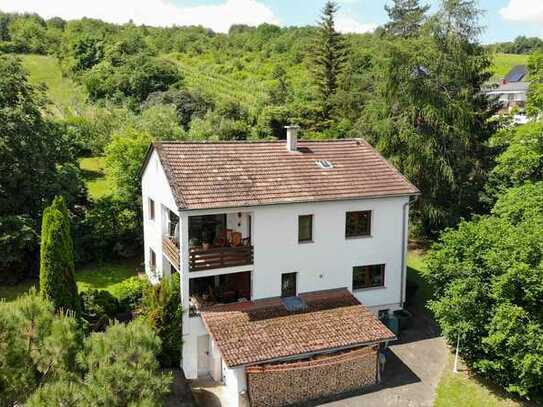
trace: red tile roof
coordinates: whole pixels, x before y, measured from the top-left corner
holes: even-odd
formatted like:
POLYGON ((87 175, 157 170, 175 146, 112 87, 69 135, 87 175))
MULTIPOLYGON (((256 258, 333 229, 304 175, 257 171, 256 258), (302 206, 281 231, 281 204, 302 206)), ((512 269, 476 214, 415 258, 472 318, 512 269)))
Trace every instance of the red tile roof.
POLYGON ((296 355, 315 353, 333 349, 343 349, 395 339, 394 334, 386 327, 346 289, 338 289, 308 293, 300 295, 306 305, 306 310, 293 312, 287 310, 279 298, 259 300, 256 301, 212 306, 201 311, 203 322, 217 345, 226 364, 230 367, 253 364, 280 359, 296 355))
POLYGON ((197 209, 251 206, 281 203, 304 202, 419 194, 418 189, 411 184, 363 139, 315 141, 298 141, 298 152, 289 152, 284 141, 268 142, 157 142, 152 145, 157 151, 180 209, 197 209), (316 160, 328 160, 334 166, 330 169, 322 169, 316 164, 316 160))

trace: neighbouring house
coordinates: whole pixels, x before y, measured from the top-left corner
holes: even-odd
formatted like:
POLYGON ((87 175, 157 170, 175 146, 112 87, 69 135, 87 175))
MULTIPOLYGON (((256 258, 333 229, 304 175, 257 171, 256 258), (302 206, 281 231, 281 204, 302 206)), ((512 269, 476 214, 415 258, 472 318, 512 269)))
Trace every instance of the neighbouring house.
POLYGON ((406 246, 408 235, 409 204, 419 191, 362 139, 319 141, 297 141, 297 127, 287 127, 287 141, 231 142, 155 142, 149 149, 141 172, 142 182, 146 271, 152 282, 172 273, 180 273, 183 309, 183 346, 182 367, 188 380, 207 375, 224 385, 232 406, 248 399, 252 406, 278 406, 322 398, 371 386, 379 381, 379 345, 395 339, 394 334, 377 317, 403 308, 406 288, 406 246))
POLYGON ((515 113, 515 121, 519 123, 526 123, 527 119, 524 113, 529 88, 528 75, 528 69, 526 65, 517 65, 512 68, 505 77, 496 84, 488 87, 485 91, 486 94, 497 98, 501 105, 500 114, 508 114, 515 113))

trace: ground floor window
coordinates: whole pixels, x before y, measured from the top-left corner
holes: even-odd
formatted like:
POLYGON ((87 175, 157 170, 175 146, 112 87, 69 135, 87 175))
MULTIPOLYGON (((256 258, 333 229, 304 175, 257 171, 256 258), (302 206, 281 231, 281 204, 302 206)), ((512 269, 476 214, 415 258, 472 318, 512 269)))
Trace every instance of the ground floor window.
POLYGON ((383 287, 385 279, 385 264, 376 264, 378 265, 373 265, 357 266, 353 267, 353 290, 360 289, 378 287, 383 287))

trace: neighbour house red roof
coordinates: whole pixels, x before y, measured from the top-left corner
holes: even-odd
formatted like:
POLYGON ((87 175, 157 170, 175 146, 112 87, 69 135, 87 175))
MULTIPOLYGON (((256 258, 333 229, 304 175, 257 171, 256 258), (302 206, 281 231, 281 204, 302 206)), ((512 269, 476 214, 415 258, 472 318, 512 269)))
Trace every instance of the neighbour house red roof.
POLYGON ((316 141, 298 141, 298 151, 289 152, 284 141, 260 142, 157 142, 153 144, 163 165, 179 209, 198 209, 252 206, 283 203, 320 201, 419 194, 418 189, 410 183, 365 141, 361 139, 316 141), (328 160, 334 168, 324 169, 316 164, 317 160, 328 160))
POLYGON ((225 363, 231 367, 282 359, 297 355, 320 353, 327 350, 344 349, 395 339, 394 334, 385 326, 345 288, 300 294, 300 297, 305 305, 304 310, 288 311, 280 298, 267 299, 222 305, 211 306, 202 310, 201 315, 204 323, 219 349, 225 363))

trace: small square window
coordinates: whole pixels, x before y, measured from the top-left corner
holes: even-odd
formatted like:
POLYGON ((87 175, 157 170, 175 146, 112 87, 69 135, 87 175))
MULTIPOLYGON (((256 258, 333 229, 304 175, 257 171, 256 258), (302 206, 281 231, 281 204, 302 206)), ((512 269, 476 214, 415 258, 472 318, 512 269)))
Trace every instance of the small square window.
POLYGON ((313 238, 312 236, 313 226, 313 215, 302 215, 298 217, 298 242, 311 242, 313 238))
POLYGON ((154 220, 155 218, 155 204, 154 202, 150 197, 148 201, 149 214, 149 218, 150 220, 154 220))
POLYGON ((371 211, 355 211, 351 212, 346 212, 346 222, 345 237, 351 237, 370 236, 371 232, 371 211))
POLYGON ((376 264, 378 265, 357 266, 353 267, 353 290, 368 288, 380 287, 384 287, 385 279, 385 264, 376 264))

